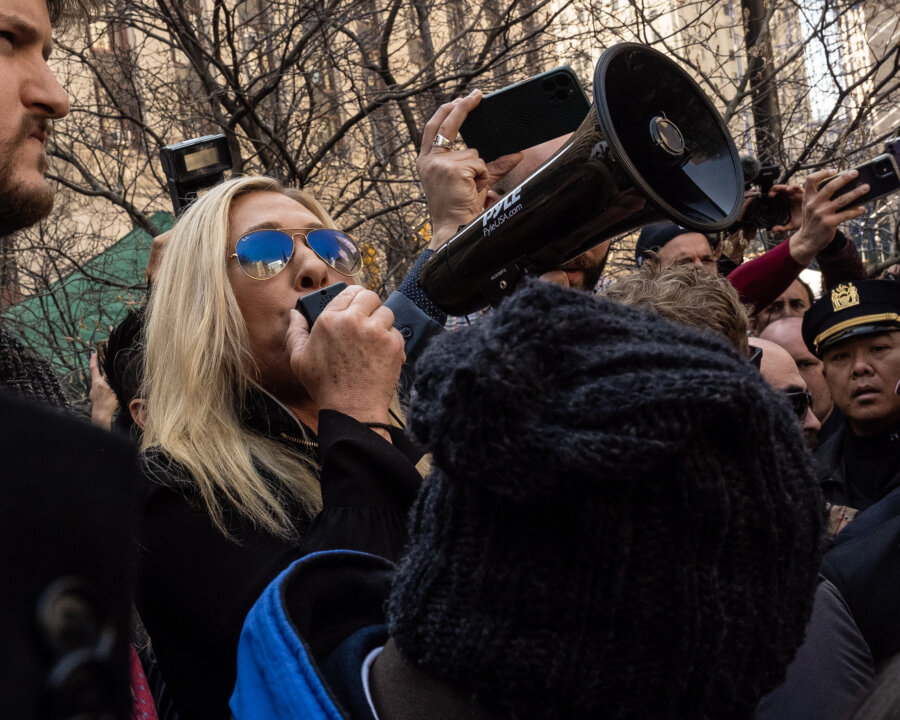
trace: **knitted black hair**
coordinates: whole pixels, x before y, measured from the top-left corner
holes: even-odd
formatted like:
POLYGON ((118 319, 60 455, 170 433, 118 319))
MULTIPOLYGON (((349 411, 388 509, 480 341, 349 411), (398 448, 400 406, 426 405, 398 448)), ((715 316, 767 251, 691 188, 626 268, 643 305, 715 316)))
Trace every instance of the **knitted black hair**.
POLYGON ((0 384, 9 388, 20 395, 41 401, 50 405, 62 408, 68 407, 69 403, 58 379, 49 362, 28 349, 5 329, 0 326, 0 384))
POLYGON ((118 401, 119 409, 116 418, 117 425, 129 430, 134 424, 128 405, 133 399, 139 396, 143 373, 143 347, 144 313, 141 309, 128 312, 123 320, 110 334, 103 370, 108 382, 118 401))
POLYGON ((749 718, 759 698, 778 684, 802 639, 810 611, 819 558, 820 496, 796 419, 750 364, 715 336, 671 324, 649 313, 541 283, 527 285, 480 324, 436 340, 419 361, 408 426, 433 453, 433 469, 411 513, 411 540, 388 601, 389 631, 407 658, 476 697, 493 711, 509 718, 749 718))

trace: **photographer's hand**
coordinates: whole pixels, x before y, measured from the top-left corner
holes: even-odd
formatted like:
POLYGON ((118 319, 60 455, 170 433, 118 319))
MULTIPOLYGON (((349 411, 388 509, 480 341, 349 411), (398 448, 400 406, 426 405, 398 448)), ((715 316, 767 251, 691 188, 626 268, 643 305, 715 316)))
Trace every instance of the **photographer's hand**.
POLYGON ((161 260, 164 247, 166 243, 171 235, 171 229, 153 238, 151 249, 144 272, 146 281, 151 284, 156 276, 161 260))
POLYGON ((438 134, 451 141, 456 141, 459 129, 471 110, 481 101, 481 91, 475 90, 467 96, 442 105, 426 125, 423 132, 421 149, 417 162, 418 173, 426 196, 432 221, 432 240, 429 247, 435 250, 456 233, 459 226, 468 224, 483 211, 488 190, 522 160, 521 152, 501 157, 490 163, 485 163, 474 149, 457 150, 433 145, 433 141, 438 134))
POLYGON ((774 197, 780 194, 784 195, 790 204, 791 216, 787 224, 773 226, 771 231, 778 232, 796 231, 802 226, 804 188, 802 185, 796 184, 789 185, 785 184, 773 185, 768 194, 769 197, 774 197))
MULTIPOLYGON (((405 357, 403 337, 393 325, 394 313, 382 304, 378 295, 355 284, 345 289, 326 306, 310 332, 305 318, 295 310, 291 310, 286 342, 292 370, 318 408, 339 411, 361 422, 390 423, 389 409, 405 357)), ((387 430, 372 428, 386 439, 391 440, 387 430)))
POLYGON ((540 275, 539 277, 540 281, 558 285, 565 287, 570 287, 569 279, 564 270, 551 270, 540 275))
POLYGON ((819 184, 835 174, 836 170, 828 169, 810 175, 805 182, 802 203, 802 216, 800 228, 790 239, 789 246, 791 257, 801 266, 808 266, 819 252, 830 244, 840 223, 854 219, 862 215, 865 211, 863 207, 854 207, 853 202, 869 191, 869 186, 864 184, 844 194, 833 197, 836 191, 856 178, 858 174, 856 170, 850 170, 839 175, 819 189, 819 184))

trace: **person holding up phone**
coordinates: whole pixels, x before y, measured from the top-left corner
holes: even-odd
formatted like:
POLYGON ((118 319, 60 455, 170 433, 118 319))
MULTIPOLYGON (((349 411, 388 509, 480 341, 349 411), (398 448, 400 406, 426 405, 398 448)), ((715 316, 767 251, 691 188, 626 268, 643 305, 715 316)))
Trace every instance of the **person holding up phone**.
MULTIPOLYGON (((855 204, 870 190, 866 183, 842 194, 839 190, 857 180, 855 170, 835 176, 834 169, 811 175, 804 185, 776 185, 769 194, 786 193, 791 207, 790 221, 774 231, 795 231, 791 238, 763 255, 740 266, 727 276, 745 302, 759 309, 768 307, 814 259, 819 259, 829 283, 859 279, 864 272, 856 248, 836 231, 840 223, 859 217, 864 211, 855 204), (819 187, 829 177, 829 183, 819 187)), ((457 136, 468 115, 481 102, 481 93, 476 92, 442 106, 426 126, 418 164, 419 173, 433 219, 435 246, 445 241, 502 197, 502 190, 511 190, 554 154, 566 142, 567 136, 485 163, 473 149, 457 149, 457 136)), ((609 244, 602 244, 544 277, 564 284, 588 287, 602 270, 609 244)))
MULTIPOLYGON (((474 148, 457 149, 457 140, 460 129, 471 111, 478 106, 482 98, 480 91, 476 90, 468 95, 441 106, 425 127, 417 167, 433 222, 433 245, 439 246, 455 235, 460 226, 468 224, 485 210, 491 207, 554 154, 569 138, 565 135, 485 163, 474 148)), ((546 280, 586 290, 593 289, 605 264, 609 243, 605 242, 558 268, 549 270, 542 277, 546 280)))
POLYGON ((113 417, 118 404, 115 394, 109 384, 103 370, 103 355, 106 349, 106 343, 97 343, 97 349, 91 354, 89 363, 91 378, 91 386, 89 395, 91 408, 91 420, 94 425, 107 429, 111 429, 113 417))
POLYGON ((425 126, 422 136, 422 143, 417 162, 417 169, 427 200, 432 222, 432 246, 436 248, 451 238, 461 226, 469 223, 490 205, 489 190, 524 158, 521 152, 499 157, 488 164, 481 159, 476 149, 456 147, 459 131, 469 112, 481 102, 482 94, 477 88, 466 96, 441 105, 425 126))
POLYGON ((836 175, 833 168, 810 174, 802 184, 776 185, 771 188, 770 197, 780 193, 787 197, 791 210, 790 218, 786 225, 773 227, 774 232, 793 232, 789 238, 762 255, 740 265, 727 276, 736 288, 743 302, 753 305, 756 311, 751 320, 755 331, 760 333, 765 325, 778 317, 771 305, 786 300, 782 296, 789 290, 801 271, 817 259, 827 288, 842 282, 865 279, 865 271, 855 245, 839 231, 840 224, 860 217, 865 210, 856 203, 870 188, 865 183, 845 193, 840 190, 856 180, 857 172, 852 170, 836 175))

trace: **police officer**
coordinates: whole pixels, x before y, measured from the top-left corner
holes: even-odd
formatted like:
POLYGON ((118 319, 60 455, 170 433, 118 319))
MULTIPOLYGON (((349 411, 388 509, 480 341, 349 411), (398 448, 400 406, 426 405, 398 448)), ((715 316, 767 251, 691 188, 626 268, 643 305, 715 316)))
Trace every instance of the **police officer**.
POLYGON ((802 328, 803 338, 810 351, 822 359, 824 375, 836 405, 845 415, 844 425, 820 448, 817 455, 827 475, 823 488, 826 500, 831 506, 831 518, 836 524, 831 530, 833 535, 857 513, 867 508, 900 484, 900 397, 895 392, 900 376, 900 310, 900 284, 872 280, 839 285, 814 304, 806 314, 802 328), (848 508, 841 516, 840 507, 848 508))
POLYGON ((817 450, 816 456, 823 470, 823 485, 832 544, 824 556, 822 572, 842 594, 871 650, 875 666, 900 652, 900 453, 900 397, 897 393, 900 367, 900 284, 888 281, 869 280, 838 285, 812 306, 803 319, 802 336, 810 351, 822 359, 824 375, 837 407, 846 415, 843 426, 817 450))

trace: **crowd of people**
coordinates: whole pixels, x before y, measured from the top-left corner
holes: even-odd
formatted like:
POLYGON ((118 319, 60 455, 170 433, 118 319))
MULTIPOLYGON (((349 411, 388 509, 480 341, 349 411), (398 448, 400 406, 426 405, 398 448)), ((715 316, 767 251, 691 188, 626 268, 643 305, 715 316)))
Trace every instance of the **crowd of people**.
MULTIPOLYGON (((233 177, 198 198, 156 245, 148 303, 113 330, 104 358, 91 358, 94 429, 73 415, 51 367, 0 326, 0 399, 11 533, 31 539, 30 552, 6 560, 10 591, 0 635, 16 662, 0 663, 0 704, 10 716, 186 720, 324 718, 360 720, 618 718, 867 720, 900 716, 900 372, 900 282, 869 278, 854 245, 838 229, 863 211, 853 204, 868 187, 837 193, 856 173, 815 172, 801 185, 773 187, 792 207, 783 242, 753 260, 722 259, 720 240, 665 221, 641 229, 632 272, 612 279, 603 275, 610 241, 522 283, 508 299, 476 316, 449 319, 416 282, 426 262, 443 243, 512 190, 565 143, 566 137, 488 163, 456 144, 460 127, 481 97, 477 91, 441 106, 424 127, 418 169, 433 227, 432 241, 386 301, 358 284, 361 251, 312 195, 266 177, 233 177), (347 285, 312 320, 295 305, 339 283, 347 285), (815 261, 824 285, 812 290, 798 275, 815 261)), ((0 126, 0 236, 16 232, 46 217, 53 200, 45 175, 48 122, 68 113, 67 96, 46 64, 54 26, 86 6, 61 0, 0 0, 0 89, 7 111, 0 126)))

